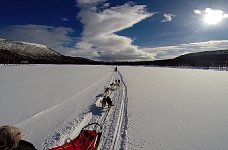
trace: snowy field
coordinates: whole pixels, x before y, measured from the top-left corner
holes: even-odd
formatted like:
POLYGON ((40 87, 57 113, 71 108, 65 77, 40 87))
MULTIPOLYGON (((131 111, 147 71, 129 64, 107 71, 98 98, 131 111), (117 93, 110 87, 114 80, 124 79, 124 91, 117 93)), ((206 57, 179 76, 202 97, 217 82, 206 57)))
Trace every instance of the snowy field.
POLYGON ((167 68, 132 67, 131 67, 124 67, 120 69, 128 88, 128 96, 129 100, 128 107, 128 133, 129 141, 128 145, 130 149, 163 150, 223 150, 228 149, 228 93, 228 72, 223 72, 208 70, 177 69, 167 68))
POLYGON ((67 137, 73 138, 78 134, 82 127, 91 122, 99 122, 103 127, 103 133, 99 149, 113 149, 178 150, 221 150, 228 149, 228 145, 227 141, 228 137, 228 102, 227 98, 228 82, 228 72, 222 72, 210 70, 177 69, 169 68, 139 67, 119 67, 119 72, 113 72, 113 66, 88 66, 66 65, 40 65, 6 66, 0 65, 0 125, 11 125, 19 127, 22 132, 23 139, 27 140, 33 143, 37 149, 46 149, 62 144, 67 137), (105 87, 117 79, 122 80, 121 85, 114 90, 110 94, 115 106, 111 108, 109 112, 101 109, 100 102, 105 87))

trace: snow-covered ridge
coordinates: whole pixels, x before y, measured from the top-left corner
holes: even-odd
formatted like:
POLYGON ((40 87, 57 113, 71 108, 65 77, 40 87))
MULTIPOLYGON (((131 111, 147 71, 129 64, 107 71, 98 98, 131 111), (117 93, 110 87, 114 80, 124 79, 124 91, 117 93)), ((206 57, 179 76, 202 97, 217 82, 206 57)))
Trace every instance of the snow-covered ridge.
MULTIPOLYGON (((35 43, 31 43, 27 42, 19 41, 20 43, 32 45, 37 47, 44 48, 48 49, 48 47, 44 45, 35 43)), ((15 42, 16 42, 16 41, 15 40, 15 42)))
POLYGON ((6 50, 17 53, 21 55, 32 57, 47 56, 53 56, 60 55, 60 54, 44 45, 33 43, 24 42, 18 41, 12 41, 3 39, 1 40, 0 41, 0 49, 2 50, 6 50))

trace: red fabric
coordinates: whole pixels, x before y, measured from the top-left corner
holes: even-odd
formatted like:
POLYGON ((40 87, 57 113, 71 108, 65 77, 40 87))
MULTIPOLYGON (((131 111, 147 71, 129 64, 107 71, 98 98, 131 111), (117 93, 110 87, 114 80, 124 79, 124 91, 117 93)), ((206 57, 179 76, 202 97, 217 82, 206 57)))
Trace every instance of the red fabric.
POLYGON ((50 149, 51 150, 94 150, 94 147, 97 134, 95 130, 85 130, 79 134, 78 137, 77 137, 69 143, 67 143, 61 146, 50 149))

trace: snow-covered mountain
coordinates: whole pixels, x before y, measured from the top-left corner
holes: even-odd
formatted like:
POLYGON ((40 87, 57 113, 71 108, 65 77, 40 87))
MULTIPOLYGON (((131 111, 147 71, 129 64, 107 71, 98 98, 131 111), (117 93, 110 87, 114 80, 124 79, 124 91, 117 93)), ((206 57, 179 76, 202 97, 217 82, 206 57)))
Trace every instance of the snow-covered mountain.
POLYGON ((62 64, 67 63, 77 63, 81 64, 93 62, 93 61, 84 58, 78 57, 74 57, 64 56, 60 54, 54 50, 44 45, 33 43, 24 42, 1 39, 0 42, 0 63, 19 63, 23 61, 26 61, 30 63, 54 63, 54 64, 58 63, 62 64))
POLYGON ((6 50, 17 53, 24 56, 29 55, 31 57, 49 56, 60 56, 60 54, 44 45, 33 43, 24 42, 14 41, 6 40, 2 39, 1 41, 0 39, 0 49, 2 50, 6 50))

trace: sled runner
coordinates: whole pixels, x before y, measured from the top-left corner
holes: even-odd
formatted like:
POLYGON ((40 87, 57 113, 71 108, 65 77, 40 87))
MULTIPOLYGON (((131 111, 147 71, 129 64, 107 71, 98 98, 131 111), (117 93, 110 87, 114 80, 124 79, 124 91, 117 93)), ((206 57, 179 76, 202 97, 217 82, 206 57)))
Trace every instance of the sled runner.
POLYGON ((100 125, 97 123, 92 123, 87 125, 81 130, 81 131, 79 135, 74 139, 69 142, 65 143, 64 145, 60 146, 50 149, 51 150, 96 150, 98 147, 102 133, 101 131, 102 129, 101 125, 100 125), (87 129, 88 127, 92 127, 90 126, 94 126, 94 129, 92 130, 87 129))

